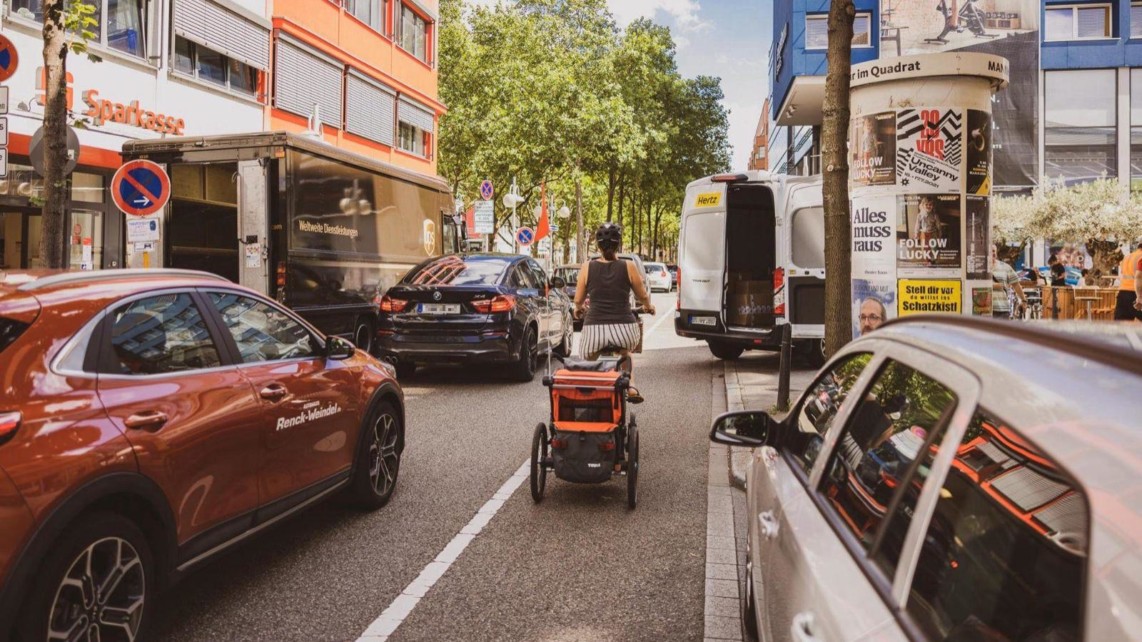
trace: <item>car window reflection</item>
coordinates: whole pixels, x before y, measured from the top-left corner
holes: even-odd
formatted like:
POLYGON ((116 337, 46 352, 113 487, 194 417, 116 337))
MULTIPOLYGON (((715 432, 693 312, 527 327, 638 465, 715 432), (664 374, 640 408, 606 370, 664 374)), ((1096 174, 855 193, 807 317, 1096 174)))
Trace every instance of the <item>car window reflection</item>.
POLYGON ((221 314, 227 328, 237 345, 242 361, 248 363, 317 356, 318 351, 314 338, 306 329, 283 312, 255 299, 231 293, 210 293, 211 300, 221 314))
POLYGON ((132 303, 118 310, 114 316, 111 341, 116 363, 113 372, 117 374, 134 375, 158 374, 221 366, 219 354, 199 311, 188 294, 183 293, 146 298, 132 303))
POLYGON ((811 471, 827 433, 860 375, 871 360, 871 353, 861 353, 850 356, 832 367, 819 380, 805 397, 797 416, 797 430, 793 432, 786 449, 807 475, 811 471))

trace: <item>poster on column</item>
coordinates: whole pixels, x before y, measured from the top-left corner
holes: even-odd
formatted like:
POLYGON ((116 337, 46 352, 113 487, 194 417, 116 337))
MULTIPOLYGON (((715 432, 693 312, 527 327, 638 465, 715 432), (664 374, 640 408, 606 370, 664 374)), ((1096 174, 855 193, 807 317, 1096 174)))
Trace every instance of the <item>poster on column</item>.
POLYGON ((856 185, 894 185, 896 180, 896 115, 892 110, 852 119, 850 137, 851 144, 850 175, 852 183, 856 185))
POLYGON ((880 0, 880 54, 882 59, 902 56, 949 51, 977 52, 1002 56, 1008 60, 1012 70, 1028 70, 1024 73, 1013 73, 1008 87, 999 91, 993 101, 991 129, 995 148, 992 184, 1005 187, 1026 187, 1036 185, 1040 173, 1038 163, 1038 115, 1040 39, 1041 0, 880 0))
POLYGON ((876 329, 887 320, 895 317, 896 303, 896 247, 894 226, 896 221, 897 199, 895 195, 858 196, 852 198, 852 246, 851 250, 852 278, 852 330, 854 338, 876 329))
POLYGON ((853 339, 862 336, 878 328, 889 319, 896 318, 897 282, 890 278, 860 278, 854 273, 852 280, 852 329, 853 339))
POLYGON ((990 257, 989 238, 990 223, 989 212, 989 199, 982 197, 968 195, 966 199, 965 207, 966 221, 966 258, 967 280, 983 280, 991 278, 988 265, 990 257))
POLYGON ((961 188, 962 144, 963 114, 961 110, 949 108, 911 108, 898 110, 896 123, 897 141, 896 163, 898 184, 911 190, 959 193, 961 188))
POLYGON ((967 110, 967 129, 965 140, 967 162, 966 169, 965 191, 969 194, 983 196, 990 196, 991 188, 992 141, 992 120, 989 113, 979 110, 967 110))
POLYGON ((961 199, 960 195, 938 194, 916 194, 898 196, 896 236, 896 263, 898 276, 940 276, 959 277, 961 268, 961 199))

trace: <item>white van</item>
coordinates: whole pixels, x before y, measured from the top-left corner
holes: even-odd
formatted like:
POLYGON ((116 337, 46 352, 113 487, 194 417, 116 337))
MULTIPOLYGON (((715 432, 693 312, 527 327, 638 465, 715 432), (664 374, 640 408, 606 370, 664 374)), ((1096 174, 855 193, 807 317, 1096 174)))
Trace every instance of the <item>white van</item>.
POLYGON ((735 359, 748 349, 780 349, 781 324, 791 323, 794 347, 816 365, 823 363, 825 279, 823 203, 821 177, 796 177, 753 171, 739 174, 720 174, 694 181, 687 188, 683 206, 678 254, 679 278, 679 302, 674 325, 678 335, 706 341, 712 353, 720 359, 735 359))

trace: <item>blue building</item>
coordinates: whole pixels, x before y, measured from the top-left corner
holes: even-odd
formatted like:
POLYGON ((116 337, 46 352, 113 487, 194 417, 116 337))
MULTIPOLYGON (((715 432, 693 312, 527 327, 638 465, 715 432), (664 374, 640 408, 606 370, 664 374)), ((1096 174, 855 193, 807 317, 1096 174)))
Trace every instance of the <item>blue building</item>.
MULTIPOLYGON (((1084 2, 1062 0, 857 0, 852 59, 854 63, 917 53, 954 50, 991 52, 1011 59, 1012 84, 996 98, 996 189, 1025 189, 1044 176, 1078 182, 1108 175, 1142 188, 1142 2, 1119 0, 1084 2)), ((774 0, 774 29, 769 79, 770 91, 769 165, 772 171, 795 174, 818 174, 821 109, 824 96, 827 0, 774 0)))

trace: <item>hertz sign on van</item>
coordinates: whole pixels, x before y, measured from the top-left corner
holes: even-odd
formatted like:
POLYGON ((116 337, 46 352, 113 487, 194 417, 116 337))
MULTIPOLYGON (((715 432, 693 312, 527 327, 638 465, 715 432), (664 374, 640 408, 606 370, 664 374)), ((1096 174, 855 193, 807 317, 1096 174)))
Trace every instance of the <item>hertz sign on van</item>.
POLYGON ((720 204, 721 196, 721 192, 712 192, 710 193, 702 193, 697 195, 695 203, 695 207, 715 207, 720 204))

